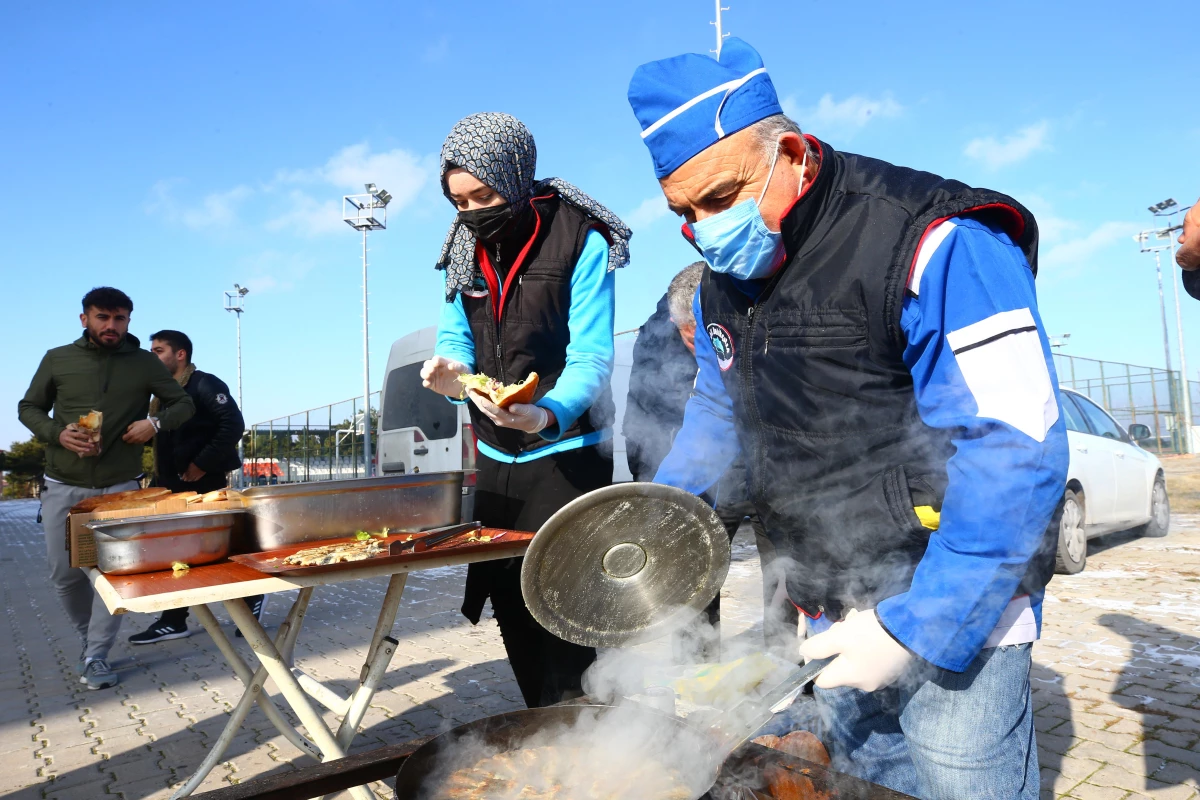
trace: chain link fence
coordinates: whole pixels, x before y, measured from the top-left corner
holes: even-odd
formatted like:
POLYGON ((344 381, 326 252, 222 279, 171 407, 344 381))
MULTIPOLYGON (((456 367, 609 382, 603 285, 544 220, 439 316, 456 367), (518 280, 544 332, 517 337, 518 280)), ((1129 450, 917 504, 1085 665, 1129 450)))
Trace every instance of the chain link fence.
MULTIPOLYGON (((1110 362, 1055 353, 1054 358, 1059 384, 1086 395, 1104 407, 1125 428, 1134 423, 1144 424, 1152 431, 1152 439, 1139 441, 1143 447, 1160 454, 1182 453, 1188 450, 1182 395, 1183 388, 1179 372, 1115 362, 1110 362)), ((1200 383, 1188 380, 1187 387, 1193 408, 1200 408, 1200 383)))
MULTIPOLYGON (((363 442, 363 399, 359 397, 253 424, 243 439, 243 475, 246 486, 356 478, 366 476, 363 442)), ((370 396, 369 417, 373 432, 372 443, 377 447, 379 391, 370 396)))

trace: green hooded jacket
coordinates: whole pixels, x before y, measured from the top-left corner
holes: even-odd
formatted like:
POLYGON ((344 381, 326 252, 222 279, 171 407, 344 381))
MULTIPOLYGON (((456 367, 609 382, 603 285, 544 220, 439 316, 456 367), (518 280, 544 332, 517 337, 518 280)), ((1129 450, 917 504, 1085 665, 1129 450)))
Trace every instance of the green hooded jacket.
POLYGON ((84 335, 72 343, 46 352, 23 399, 18 404, 19 420, 46 444, 46 477, 70 485, 91 488, 105 488, 141 475, 143 445, 125 443, 122 437, 130 424, 147 417, 151 394, 160 398, 163 407, 158 417, 162 429, 176 429, 195 413, 193 401, 154 354, 140 348, 140 341, 130 333, 114 351, 98 346, 84 335), (59 444, 59 436, 65 427, 95 409, 103 413, 100 455, 83 458, 59 444))

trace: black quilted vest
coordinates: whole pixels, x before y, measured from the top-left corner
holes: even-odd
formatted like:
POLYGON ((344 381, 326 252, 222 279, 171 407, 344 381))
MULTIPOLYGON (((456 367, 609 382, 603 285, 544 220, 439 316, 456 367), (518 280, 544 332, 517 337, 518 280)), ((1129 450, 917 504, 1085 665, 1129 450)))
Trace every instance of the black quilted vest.
MULTIPOLYGON (((536 218, 533 235, 524 245, 524 254, 514 261, 502 283, 481 246, 476 252, 487 287, 485 291, 461 293, 464 310, 475 342, 476 370, 506 383, 516 383, 535 370, 540 378, 535 400, 545 395, 556 383, 566 365, 566 348, 570 341, 569 320, 572 275, 590 229, 604 229, 604 225, 555 195, 531 199, 536 218)), ((495 425, 472 404, 470 410, 476 435, 487 444, 513 456, 551 444, 539 436, 495 425)), ((611 427, 615 414, 610 388, 605 389, 594 405, 562 434, 564 439, 611 427)))
MULTIPOLYGON (((823 609, 836 619, 849 607, 864 609, 907 589, 930 536, 912 509, 919 504, 939 509, 946 490, 952 432, 929 427, 919 418, 911 376, 901 357, 906 343, 899 322, 909 274, 923 234, 942 219, 965 214, 989 217, 1009 232, 1036 270, 1037 228, 1031 214, 1009 197, 869 158, 841 153, 811 138, 821 151, 819 174, 782 220, 787 259, 754 303, 726 276, 706 269, 701 298, 704 322, 719 356, 747 466, 752 497, 778 548, 796 560, 787 580, 791 599, 812 616, 823 609)), ((1045 585, 1042 559, 1031 583, 1045 585)))

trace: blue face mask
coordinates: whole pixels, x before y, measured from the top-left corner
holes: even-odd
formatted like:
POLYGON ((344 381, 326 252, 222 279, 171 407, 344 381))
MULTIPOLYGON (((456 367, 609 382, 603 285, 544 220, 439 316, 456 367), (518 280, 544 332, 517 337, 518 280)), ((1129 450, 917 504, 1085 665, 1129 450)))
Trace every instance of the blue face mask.
MULTIPOLYGON (((722 212, 690 225, 691 239, 711 269, 744 280, 769 277, 778 269, 785 255, 781 233, 770 231, 762 218, 759 205, 769 185, 779 154, 777 146, 764 187, 758 199, 746 200, 722 212)), ((806 164, 807 150, 802 161, 801 176, 806 164)))

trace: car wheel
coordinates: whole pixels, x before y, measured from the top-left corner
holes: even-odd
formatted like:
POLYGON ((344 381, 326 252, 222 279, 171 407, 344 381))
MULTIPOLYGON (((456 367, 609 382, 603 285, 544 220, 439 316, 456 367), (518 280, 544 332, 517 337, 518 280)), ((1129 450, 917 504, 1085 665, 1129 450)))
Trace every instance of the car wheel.
POLYGON ((1087 551, 1087 537, 1085 528, 1084 497, 1069 489, 1065 493, 1059 524, 1059 539, 1056 557, 1056 572, 1060 574, 1075 574, 1081 572, 1086 565, 1087 551))
POLYGON ((1156 478, 1151 497, 1151 520, 1138 530, 1142 536, 1155 538, 1164 537, 1168 534, 1170 521, 1170 506, 1164 478, 1160 476, 1156 478))

